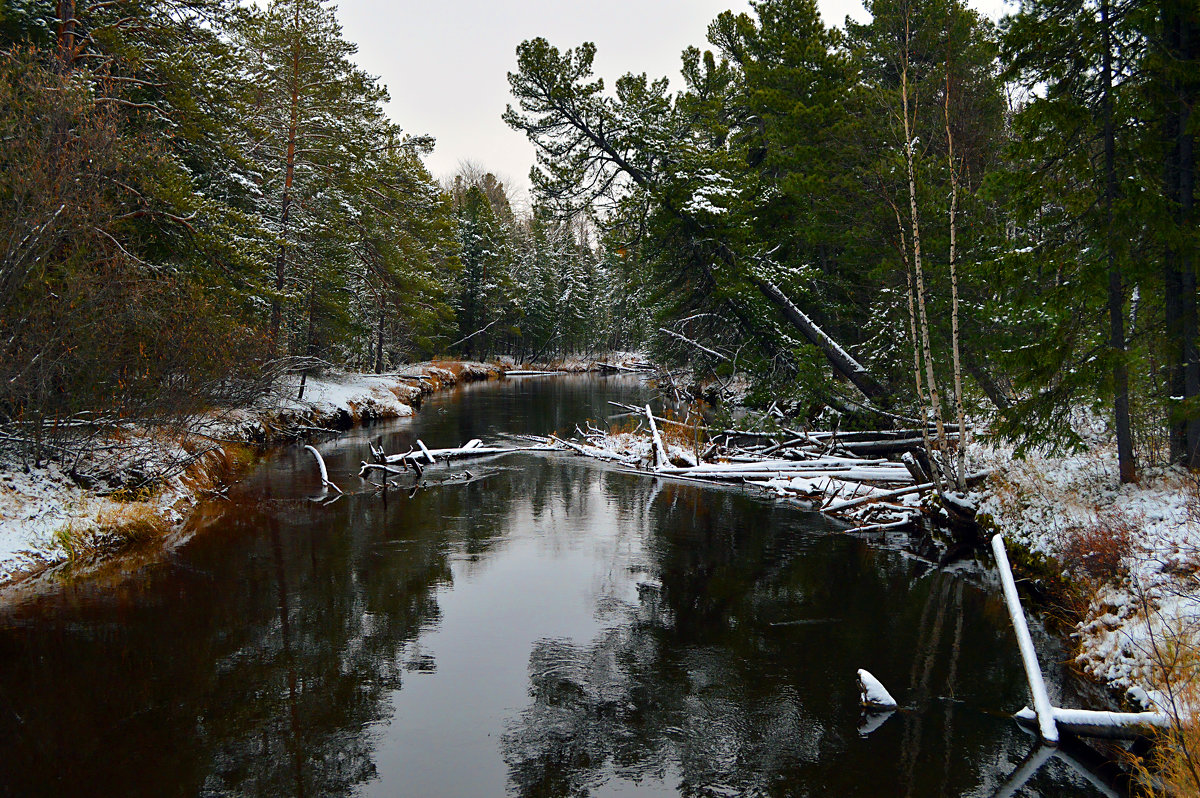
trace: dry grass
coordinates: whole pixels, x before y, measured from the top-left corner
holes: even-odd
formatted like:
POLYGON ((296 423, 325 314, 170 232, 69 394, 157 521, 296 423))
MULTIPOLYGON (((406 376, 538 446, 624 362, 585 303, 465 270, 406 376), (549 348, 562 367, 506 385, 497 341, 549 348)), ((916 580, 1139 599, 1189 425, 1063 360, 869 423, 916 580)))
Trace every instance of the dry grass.
POLYGON ((73 521, 54 533, 54 540, 66 555, 68 562, 78 562, 162 537, 170 531, 170 524, 157 504, 143 501, 109 503, 101 508, 92 521, 73 521))
MULTIPOLYGON (((1148 760, 1134 759, 1132 766, 1139 784, 1136 794, 1142 798, 1200 798, 1200 721, 1193 717, 1176 722, 1171 729, 1160 734, 1156 740, 1153 754, 1148 760)), ((1200 698, 1200 692, 1195 684, 1187 684, 1180 689, 1178 697, 1181 704, 1196 706, 1200 698)))

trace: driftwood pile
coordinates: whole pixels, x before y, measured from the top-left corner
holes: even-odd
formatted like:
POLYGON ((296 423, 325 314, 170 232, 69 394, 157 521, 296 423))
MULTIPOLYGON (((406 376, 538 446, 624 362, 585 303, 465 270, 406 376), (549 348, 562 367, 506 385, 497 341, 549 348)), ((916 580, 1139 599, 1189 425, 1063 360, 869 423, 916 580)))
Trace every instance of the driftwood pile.
POLYGON ((922 463, 923 432, 918 429, 842 433, 835 431, 820 432, 784 429, 772 432, 716 430, 654 415, 649 406, 639 407, 612 402, 622 412, 611 418, 636 416, 646 424, 641 432, 613 433, 590 426, 576 429, 575 439, 526 437, 531 441, 666 478, 753 486, 855 524, 855 531, 879 531, 913 525, 923 513, 923 496, 936 490, 927 465, 922 463), (690 446, 665 442, 662 430, 673 426, 685 433, 666 436, 673 441, 690 438, 690 446))
MULTIPOLYGON (((576 429, 575 438, 519 436, 527 445, 487 445, 475 438, 456 448, 429 449, 420 439, 405 453, 389 454, 372 444, 372 462, 361 462, 360 477, 382 474, 385 487, 392 475, 411 474, 419 485, 428 467, 449 461, 498 457, 517 452, 568 452, 608 462, 637 473, 678 480, 747 485, 853 523, 853 531, 876 532, 913 525, 927 510, 926 495, 937 491, 921 458, 922 430, 892 430, 873 432, 801 431, 783 428, 773 432, 713 429, 654 415, 650 408, 612 403, 622 412, 611 418, 637 416, 639 430, 619 434, 590 426, 576 429)), ((942 505, 952 511, 965 505, 965 499, 942 495, 942 505)), ((332 487, 319 456, 315 451, 324 486, 332 487)))

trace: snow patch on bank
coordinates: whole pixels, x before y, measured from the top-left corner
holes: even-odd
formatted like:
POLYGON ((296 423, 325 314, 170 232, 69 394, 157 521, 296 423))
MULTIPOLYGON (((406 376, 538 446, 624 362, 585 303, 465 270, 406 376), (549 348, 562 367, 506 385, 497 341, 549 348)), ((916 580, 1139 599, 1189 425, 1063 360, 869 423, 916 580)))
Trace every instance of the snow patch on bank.
POLYGON ((79 556, 121 546, 125 539, 151 528, 178 529, 203 491, 211 487, 193 466, 204 466, 204 457, 218 457, 227 442, 272 442, 294 431, 335 425, 343 428, 365 420, 411 416, 420 397, 438 385, 490 376, 498 371, 481 363, 411 365, 401 374, 383 376, 333 373, 306 379, 304 398, 298 401, 299 378, 281 388, 280 395, 247 407, 213 413, 189 423, 190 429, 168 435, 126 426, 120 430, 120 441, 93 442, 94 453, 77 462, 75 470, 91 478, 74 480, 63 464, 50 461, 29 469, 15 459, 0 460, 0 585, 79 556), (145 475, 171 473, 170 478, 156 481, 153 490, 137 488, 145 475))
POLYGON ((1115 446, 1102 430, 1093 430, 1086 451, 1058 456, 1034 453, 1018 459, 1010 447, 973 444, 971 458, 984 467, 999 469, 984 491, 976 495, 981 515, 990 515, 1007 540, 1016 542, 1032 552, 1054 558, 1069 572, 1082 568, 1079 537, 1091 535, 1100 541, 1121 539, 1122 531, 1132 531, 1119 551, 1118 576, 1098 583, 1076 633, 1080 649, 1076 661, 1082 670, 1111 687, 1153 697, 1161 686, 1161 663, 1170 657, 1171 640, 1187 639, 1193 645, 1200 644, 1200 497, 1195 478, 1178 468, 1144 469, 1137 484, 1120 484, 1115 446))
POLYGON ((168 526, 179 525, 184 519, 184 509, 195 499, 184 479, 173 477, 152 494, 124 493, 105 495, 79 485, 57 464, 49 463, 37 468, 7 467, 0 476, 0 585, 18 576, 65 562, 73 556, 121 545, 132 534, 146 533, 148 524, 161 522, 168 526))
POLYGON ((414 412, 412 404, 420 394, 420 389, 400 382, 398 378, 359 374, 331 374, 323 377, 311 377, 306 381, 303 399, 289 402, 287 406, 292 409, 313 411, 316 415, 326 417, 344 413, 357 420, 366 412, 373 418, 410 417, 414 412))

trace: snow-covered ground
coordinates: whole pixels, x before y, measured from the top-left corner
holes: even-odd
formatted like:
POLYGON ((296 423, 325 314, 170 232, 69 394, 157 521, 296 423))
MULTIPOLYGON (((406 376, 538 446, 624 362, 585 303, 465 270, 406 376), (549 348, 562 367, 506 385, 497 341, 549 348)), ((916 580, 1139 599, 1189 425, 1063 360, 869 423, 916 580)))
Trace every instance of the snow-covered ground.
POLYGON ((1115 689, 1129 691, 1135 703, 1143 703, 1148 693, 1165 710, 1175 709, 1164 695, 1164 664, 1178 681, 1187 666, 1195 666, 1195 648, 1200 642, 1200 494, 1195 477, 1177 468, 1145 468, 1136 484, 1120 485, 1115 447, 1100 424, 1092 426, 1086 451, 1056 457, 1035 453, 1019 459, 1005 446, 972 445, 971 456, 977 465, 998 470, 976 497, 982 514, 989 515, 1008 540, 1057 562, 1072 585, 1079 589, 1086 606, 1076 632, 1079 649, 1076 663, 1084 672, 1115 689))
POLYGON ((161 434, 132 427, 121 428, 120 435, 76 463, 76 471, 92 479, 72 479, 65 465, 51 461, 27 469, 18 459, 0 460, 0 586, 23 575, 79 557, 105 552, 141 537, 153 537, 180 526, 202 493, 215 487, 213 477, 230 466, 229 442, 270 443, 306 428, 343 428, 365 420, 411 416, 422 394, 464 379, 482 379, 500 374, 496 368, 481 363, 452 363, 411 365, 395 375, 330 374, 307 379, 303 399, 297 399, 299 381, 283 386, 279 394, 253 405, 194 419, 187 430, 161 434), (165 480, 156 480, 153 489, 137 487, 146 475, 169 474, 165 480))

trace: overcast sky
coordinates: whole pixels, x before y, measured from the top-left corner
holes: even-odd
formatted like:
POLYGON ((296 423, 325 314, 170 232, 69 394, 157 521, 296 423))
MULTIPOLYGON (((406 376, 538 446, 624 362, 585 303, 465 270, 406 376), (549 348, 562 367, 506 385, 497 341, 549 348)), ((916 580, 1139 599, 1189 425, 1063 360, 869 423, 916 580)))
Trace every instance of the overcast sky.
MULTIPOLYGON (((510 98, 506 74, 515 68, 515 49, 522 40, 543 36, 561 50, 589 40, 597 44, 596 71, 610 88, 615 78, 627 72, 647 72, 651 77, 670 76, 673 88, 679 88, 680 53, 690 44, 705 49, 707 24, 723 10, 749 11, 746 0, 607 0, 582 3, 569 0, 427 0, 399 3, 392 0, 339 0, 338 13, 347 39, 359 45, 356 61, 371 74, 381 77, 391 94, 390 116, 408 132, 432 134, 438 145, 427 163, 436 179, 454 173, 461 161, 472 161, 502 177, 512 188, 525 189, 534 158, 532 147, 520 133, 510 130, 500 118, 510 98)), ((862 21, 866 16, 860 0, 817 0, 825 21, 841 24, 847 14, 862 21)), ((971 4, 994 17, 999 14, 1005 0, 972 0, 971 4)))

